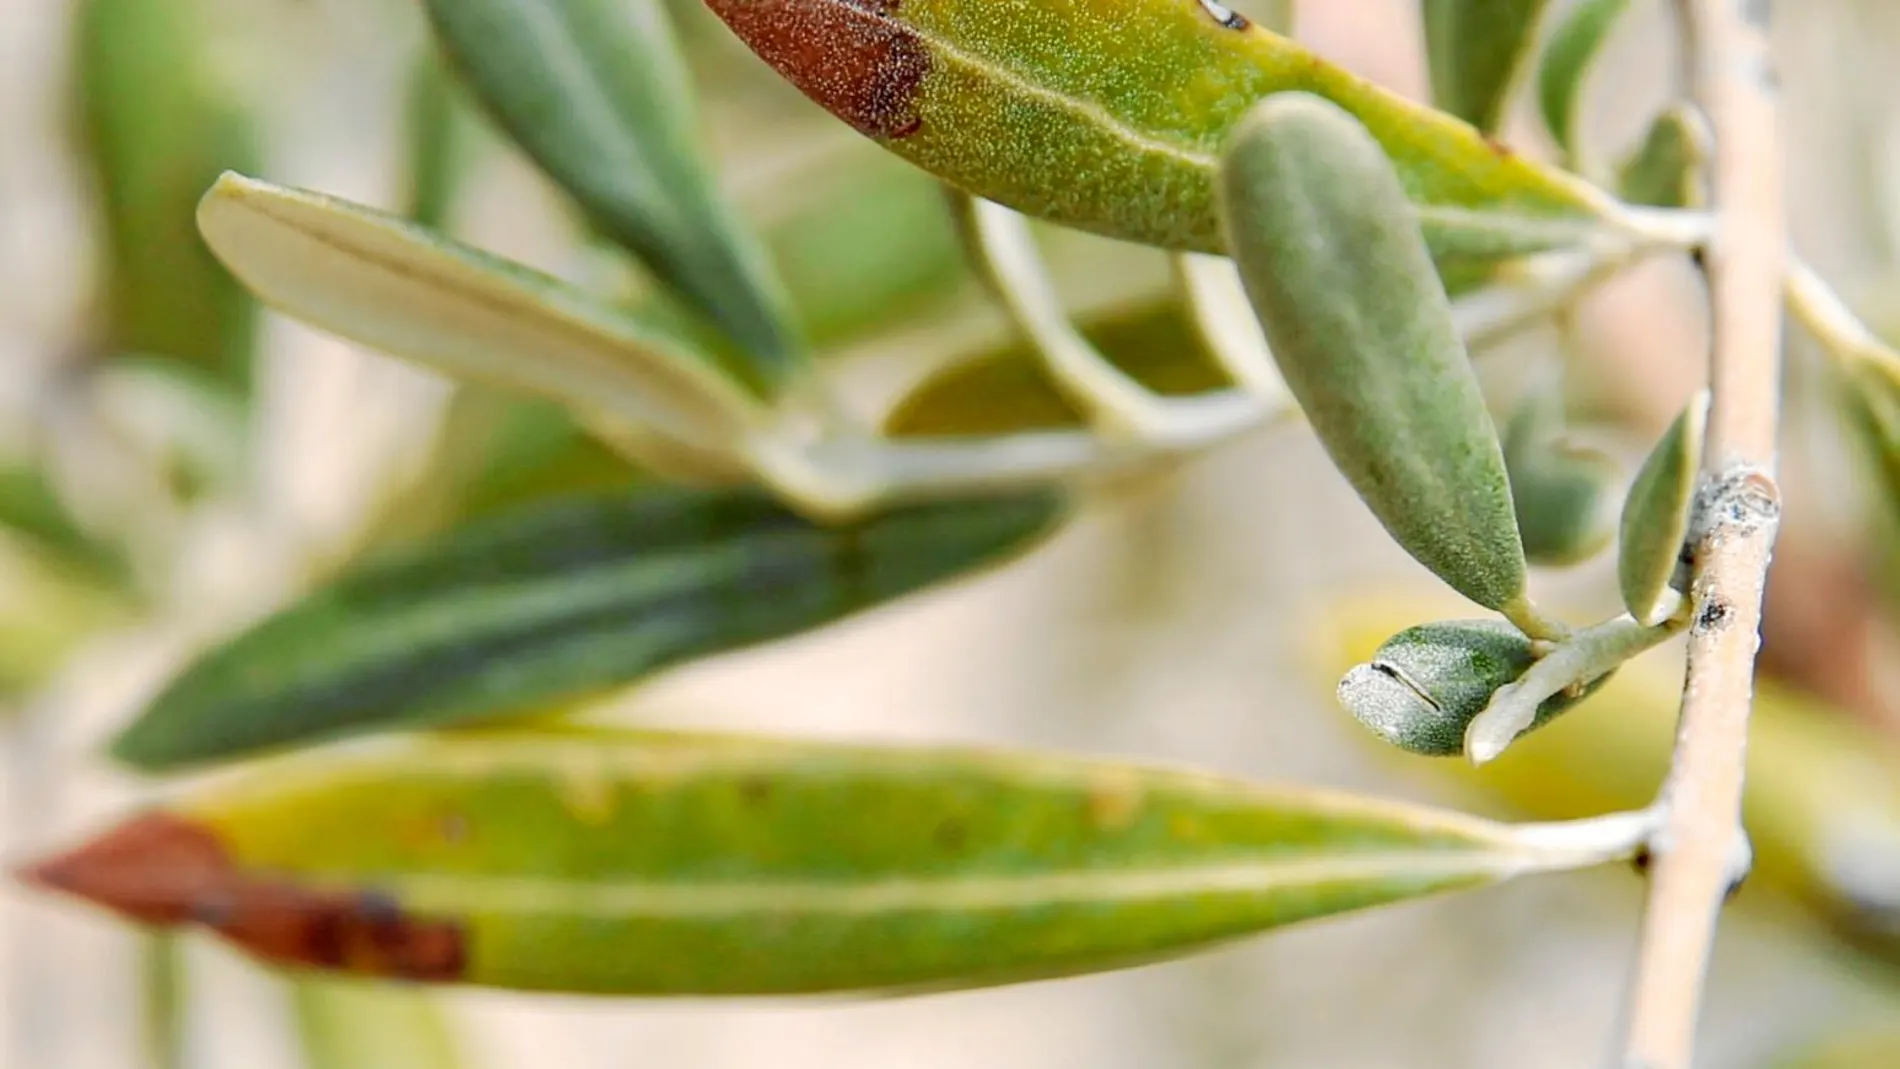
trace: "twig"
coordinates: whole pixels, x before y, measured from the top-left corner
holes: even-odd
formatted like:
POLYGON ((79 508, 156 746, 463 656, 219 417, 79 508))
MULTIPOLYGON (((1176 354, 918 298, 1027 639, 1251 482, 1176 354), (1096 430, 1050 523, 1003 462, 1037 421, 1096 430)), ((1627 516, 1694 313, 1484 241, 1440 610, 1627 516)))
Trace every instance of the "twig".
POLYGON ((1675 0, 1695 101, 1708 116, 1715 136, 1711 181, 1716 225, 1706 257, 1712 307, 1711 414, 1695 531, 1691 638, 1676 752, 1658 804, 1660 825, 1650 848, 1651 884, 1629 1003, 1622 1063, 1628 1069, 1689 1069, 1702 986, 1721 906, 1739 875, 1747 844, 1739 820, 1755 653, 1759 645, 1761 604, 1780 505, 1773 477, 1779 399, 1781 312, 1786 237, 1776 96, 1766 42, 1766 4, 1745 0, 1675 0))

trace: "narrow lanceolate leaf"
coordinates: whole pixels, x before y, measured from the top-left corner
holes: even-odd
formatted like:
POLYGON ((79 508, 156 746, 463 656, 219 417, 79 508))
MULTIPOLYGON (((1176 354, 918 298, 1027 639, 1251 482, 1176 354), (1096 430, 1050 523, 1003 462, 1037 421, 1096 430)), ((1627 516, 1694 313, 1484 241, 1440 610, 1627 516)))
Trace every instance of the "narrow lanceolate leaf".
POLYGON ((1642 465, 1625 499, 1621 517, 1618 569, 1620 586, 1626 607, 1638 622, 1652 626, 1668 618, 1680 600, 1672 586, 1689 529, 1701 457, 1708 405, 1706 390, 1695 397, 1663 435, 1642 465))
POLYGON ((727 455, 737 470, 746 440, 765 420, 764 412, 705 356, 651 323, 637 321, 561 281, 465 246, 371 208, 228 174, 202 200, 197 219, 207 242, 237 277, 268 303, 319 328, 448 374, 530 393, 635 426, 699 452, 727 455))
POLYGON ((1500 126, 1509 96, 1519 73, 1536 44, 1539 23, 1548 4, 1546 0, 1421 0, 1422 18, 1434 104, 1485 131, 1494 133, 1500 126))
POLYGON ((248 389, 255 336, 253 303, 208 253, 191 224, 192 206, 225 169, 253 167, 259 152, 252 119, 216 75, 215 23, 195 0, 87 0, 76 6, 73 33, 79 147, 98 196, 104 336, 91 340, 111 350, 155 354, 208 370, 225 387, 241 393, 248 389))
POLYGON ((1032 216, 1110 236, 1185 251, 1220 253, 1226 249, 1215 203, 1220 148, 1250 106, 1267 95, 1296 89, 1326 97, 1358 116, 1392 157, 1429 233, 1454 241, 1475 217, 1567 230, 1567 241, 1583 240, 1607 209, 1604 200, 1582 184, 1488 143, 1470 126, 1372 85, 1215 3, 1192 0, 902 0, 705 0, 757 54, 815 101, 887 148, 966 191, 1032 216))
POLYGON ((86 897, 146 924, 203 924, 269 962, 421 981, 615 995, 735 995, 942 990, 1085 973, 1152 961, 1295 922, 1532 872, 1591 864, 1625 853, 1634 840, 1574 826, 1507 827, 1455 814, 1301 788, 1259 786, 1190 773, 1059 757, 946 749, 878 749, 814 743, 602 730, 515 729, 420 738, 381 749, 296 757, 134 818, 85 845, 24 872, 29 881, 86 897))
POLYGON ((1573 442, 1565 436, 1562 394, 1554 389, 1539 389, 1521 403, 1504 433, 1503 452, 1511 486, 1516 518, 1527 559, 1534 564, 1569 565, 1588 559, 1607 546, 1617 536, 1619 492, 1623 487, 1624 471, 1615 459, 1602 451, 1573 442))
POLYGON ((428 0, 427 9, 434 32, 465 80, 512 137, 580 204, 597 226, 638 255, 663 279, 725 329, 746 355, 749 382, 767 393, 795 375, 804 358, 784 295, 762 247, 723 200, 698 138, 690 80, 660 0, 428 0))
POLYGON ((1499 441, 1443 291, 1390 162, 1360 124, 1336 105, 1307 94, 1285 94, 1263 102, 1233 136, 1224 166, 1224 207, 1237 262, 1285 381, 1337 466, 1400 545, 1462 594, 1489 608, 1501 609, 1524 598, 1526 566, 1499 441))
POLYGON ((185 670, 114 744, 114 755, 144 769, 166 768, 353 733, 477 719, 600 692, 682 661, 799 634, 1019 552, 1053 527, 1063 509, 1048 493, 971 498, 897 510, 845 527, 815 526, 756 491, 704 492, 656 488, 631 494, 568 499, 493 518, 370 562, 211 652, 185 670))
POLYGON ((421 56, 411 73, 406 104, 408 195, 405 216, 423 227, 445 233, 452 229, 454 210, 466 179, 471 151, 471 123, 457 94, 458 87, 434 54, 421 56))
MULTIPOLYGON (((1339 701, 1366 727, 1398 748, 1426 756, 1455 756, 1463 753, 1466 728, 1487 706, 1498 689, 1522 676, 1537 660, 1530 639, 1500 619, 1435 622, 1406 629, 1380 645, 1371 661, 1353 667, 1336 688, 1339 701)), ((1603 676, 1582 693, 1557 695, 1540 705, 1533 728, 1541 726, 1585 697, 1608 678, 1603 676)))
POLYGON ((1538 96, 1544 123, 1558 145, 1574 161, 1579 153, 1577 129, 1585 84, 1590 68, 1618 20, 1629 7, 1629 0, 1582 0, 1552 33, 1539 64, 1538 76, 1538 96))
POLYGON ((1618 171, 1618 194, 1629 203, 1665 208, 1687 208, 1697 206, 1701 201, 1702 170, 1712 150, 1713 135, 1699 111, 1687 104, 1679 104, 1661 113, 1651 125, 1643 141, 1618 171))

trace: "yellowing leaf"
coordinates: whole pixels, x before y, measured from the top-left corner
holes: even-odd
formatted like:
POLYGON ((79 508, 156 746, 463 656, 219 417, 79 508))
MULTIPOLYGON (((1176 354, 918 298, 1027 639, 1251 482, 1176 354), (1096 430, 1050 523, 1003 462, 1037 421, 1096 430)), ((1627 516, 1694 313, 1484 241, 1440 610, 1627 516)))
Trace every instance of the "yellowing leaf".
POLYGON ((707 4, 767 63, 822 106, 901 156, 962 189, 1028 215, 1126 240, 1189 251, 1221 252, 1225 247, 1214 201, 1219 150, 1236 123, 1262 96, 1298 90, 1325 97, 1357 116, 1392 158, 1438 253, 1451 252, 1476 221, 1508 230, 1519 224, 1554 232, 1546 240, 1574 242, 1599 226, 1611 206, 1587 186, 1491 144, 1463 122, 1404 100, 1213 4, 1181 0, 906 0, 902 4, 858 0, 707 0, 707 4))
POLYGON ((1191 773, 1062 757, 938 748, 882 749, 821 743, 598 730, 521 729, 429 737, 380 749, 304 756, 187 795, 26 872, 27 879, 91 899, 150 925, 202 924, 270 962, 430 982, 617 995, 738 995, 937 990, 1078 974, 1165 958, 1291 923, 1528 873, 1607 861, 1635 845, 1626 828, 1510 827, 1427 809, 1301 788, 1260 786, 1191 773))

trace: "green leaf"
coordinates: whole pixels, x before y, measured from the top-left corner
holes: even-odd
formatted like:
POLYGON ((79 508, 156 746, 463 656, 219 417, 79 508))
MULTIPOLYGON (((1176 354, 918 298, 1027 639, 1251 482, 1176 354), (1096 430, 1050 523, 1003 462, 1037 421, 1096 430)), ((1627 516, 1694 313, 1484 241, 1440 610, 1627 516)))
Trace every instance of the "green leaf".
POLYGON ((1691 208, 1699 205, 1702 170, 1712 150, 1712 134, 1700 113, 1690 105, 1679 104, 1664 111, 1653 121, 1642 143, 1618 170, 1618 193, 1629 203, 1665 208, 1691 208))
POLYGON ((707 4, 759 55, 808 96, 885 147, 955 186, 1028 215, 1113 237, 1180 250, 1219 253, 1226 249, 1215 201, 1220 148, 1250 106, 1269 94, 1295 90, 1325 96, 1357 116, 1392 157, 1430 235, 1446 224, 1449 245, 1475 215, 1571 228, 1569 240, 1582 240, 1612 209, 1607 200, 1576 180, 1489 144, 1470 126, 1381 89, 1218 7, 1181 0, 1086 0, 1058 5, 1039 0, 920 0, 874 5, 855 0, 707 0, 707 4))
POLYGON ((422 227, 444 233, 451 229, 454 208, 463 188, 471 153, 471 124, 459 98, 455 82, 432 53, 419 59, 411 73, 407 99, 408 180, 409 188, 405 216, 422 227))
POLYGON ((660 0, 428 0, 427 9, 434 32, 469 86, 516 141, 581 205, 596 226, 637 254, 663 279, 722 327, 744 351, 746 381, 766 397, 800 374, 806 354, 792 330, 789 306, 762 246, 725 202, 698 139, 690 80, 660 0))
POLYGON ((79 148, 98 197, 103 285, 102 337, 91 339, 105 350, 154 354, 211 371, 225 389, 243 394, 249 387, 255 335, 254 305, 208 253, 191 224, 193 205, 223 170, 253 168, 259 153, 252 121, 216 73, 215 25, 195 0, 85 0, 76 8, 73 34, 79 148))
POLYGON ((1021 552, 1054 526, 1064 508, 1051 493, 969 498, 895 510, 849 526, 817 527, 757 491, 706 492, 655 488, 635 493, 564 500, 467 526, 442 538, 367 561, 316 593, 208 653, 185 670, 114 743, 114 755, 142 769, 164 769, 351 734, 493 717, 538 704, 587 697, 684 661, 797 635, 1021 552))
MULTIPOLYGON (((982 437, 1027 431, 1084 428, 1087 423, 1049 378, 1032 346, 1019 340, 1003 348, 955 362, 926 377, 897 404, 884 421, 884 433, 896 437, 982 437)), ((1230 387, 1233 383, 1199 343, 1184 313, 1164 294, 1157 291, 1152 300, 1128 303, 1077 324, 1083 334, 1113 366, 1162 396, 1185 396, 1230 387)))
POLYGON ((1808 1041, 1779 1055, 1771 1064, 1774 1069, 1884 1069, 1900 1063, 1900 1028, 1889 1022, 1872 1024, 1851 1031, 1833 1025, 1823 1036, 1808 1041))
POLYGON ((301 976, 291 983, 291 1003, 303 1054, 303 1069, 455 1069, 462 1064, 450 1027, 426 993, 398 987, 301 976))
POLYGON ((1231 242, 1247 288, 1286 382, 1335 464, 1398 543, 1467 598, 1499 610, 1523 603, 1527 569, 1498 438, 1438 278, 1389 160, 1360 124, 1341 108, 1308 94, 1283 94, 1262 103, 1234 134, 1226 157, 1223 190, 1231 242))
POLYGON ((1553 388, 1536 390, 1518 406, 1503 437, 1503 454, 1509 476, 1516 519, 1527 560, 1534 564, 1566 566, 1588 559, 1606 547, 1617 535, 1619 495, 1625 481, 1622 467, 1606 452, 1573 442, 1565 436, 1562 392, 1553 388))
POLYGON ((1689 403, 1654 447, 1637 474, 1626 497, 1621 514, 1618 568, 1620 590, 1631 616, 1648 627, 1659 624, 1673 613, 1680 599, 1672 585, 1687 538, 1700 469, 1709 398, 1704 390, 1689 403))
POLYGON ((218 257, 261 299, 320 328, 442 372, 548 398, 651 432, 693 452, 726 456, 729 468, 744 470, 740 454, 747 438, 764 424, 767 415, 706 357, 650 321, 636 320, 551 277, 465 246, 381 212, 325 196, 227 174, 206 195, 198 211, 199 226, 218 257))
POLYGON ((1495 133, 1501 125, 1512 87, 1537 42, 1538 27, 1547 6, 1547 0, 1420 0, 1433 100, 1439 107, 1489 133, 1495 133))
MULTIPOLYGON (((1531 640, 1502 620, 1483 619, 1429 623, 1404 630, 1381 645, 1371 661, 1354 667, 1341 679, 1336 697, 1357 720, 1385 740, 1406 751, 1427 756, 1455 756, 1463 753, 1466 728, 1487 706, 1498 689, 1522 676, 1537 660, 1531 640)), ((1603 675, 1581 693, 1556 695, 1539 706, 1533 730, 1587 697, 1609 677, 1603 675)))
POLYGON ((121 547, 96 537, 75 518, 38 465, 13 465, 0 462, 0 534, 14 536, 78 574, 109 588, 126 588, 133 580, 132 565, 121 547))
POLYGON ((1456 814, 1296 787, 1257 786, 1204 775, 1062 757, 935 748, 888 748, 604 729, 470 731, 288 760, 219 786, 205 786, 23 873, 28 880, 95 900, 146 924, 204 924, 266 960, 288 965, 528 990, 627 995, 761 995, 850 991, 919 992, 1081 974, 1156 960, 1307 919, 1619 856, 1636 844, 1627 831, 1505 827, 1456 814))
POLYGON ((1552 137, 1569 158, 1575 161, 1579 154, 1577 127, 1583 90, 1589 70, 1617 22, 1629 7, 1629 0, 1581 0, 1550 35, 1540 62, 1538 74, 1538 94, 1543 120, 1552 137))

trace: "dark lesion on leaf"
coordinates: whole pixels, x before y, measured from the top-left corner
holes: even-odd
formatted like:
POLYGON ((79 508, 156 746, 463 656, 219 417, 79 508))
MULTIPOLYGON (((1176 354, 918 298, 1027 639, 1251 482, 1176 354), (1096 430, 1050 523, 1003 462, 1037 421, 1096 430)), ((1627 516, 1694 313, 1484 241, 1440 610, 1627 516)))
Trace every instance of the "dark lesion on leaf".
POLYGON ((81 897, 145 924, 159 926, 194 924, 209 928, 261 958, 281 964, 420 981, 443 982, 460 979, 466 971, 466 937, 460 922, 411 915, 391 896, 374 890, 319 888, 240 868, 211 829, 174 814, 159 812, 136 817, 79 848, 27 868, 20 875, 28 882, 81 897))
POLYGON ((816 103, 868 136, 890 140, 912 136, 922 128, 918 100, 932 61, 927 45, 899 14, 901 0, 707 0, 709 6, 751 49, 816 103))

